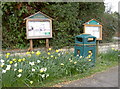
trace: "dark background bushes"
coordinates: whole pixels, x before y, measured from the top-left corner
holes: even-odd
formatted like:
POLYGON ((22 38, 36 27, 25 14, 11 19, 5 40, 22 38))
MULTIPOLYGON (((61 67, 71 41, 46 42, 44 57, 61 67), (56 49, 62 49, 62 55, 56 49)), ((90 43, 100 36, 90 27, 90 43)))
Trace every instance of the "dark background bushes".
MULTIPOLYGON (((50 46, 53 46, 57 48, 68 46, 73 46, 74 44, 74 37, 77 35, 81 34, 83 31, 83 23, 84 23, 94 18, 103 24, 103 40, 100 42, 110 42, 116 31, 117 31, 118 13, 111 13, 105 12, 105 6, 103 2, 3 2, 1 3, 2 9, 2 45, 3 49, 13 49, 20 48, 20 49, 29 47, 29 40, 26 39, 26 27, 25 22, 23 19, 39 11, 43 12, 44 13, 54 19, 53 22, 53 29, 52 27, 53 33, 53 37, 54 38, 50 39, 50 46)), ((34 47, 44 47, 45 45, 45 39, 41 39, 43 40, 34 40, 34 47)))

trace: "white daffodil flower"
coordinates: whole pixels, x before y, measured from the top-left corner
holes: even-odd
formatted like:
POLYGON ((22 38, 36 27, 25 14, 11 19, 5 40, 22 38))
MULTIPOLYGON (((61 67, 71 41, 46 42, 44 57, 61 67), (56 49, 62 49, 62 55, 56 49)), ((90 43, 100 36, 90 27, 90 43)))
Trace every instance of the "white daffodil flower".
POLYGON ((40 70, 41 74, 42 72, 46 72, 47 70, 47 68, 41 68, 40 70))
POLYGON ((44 78, 45 78, 45 74, 42 74, 41 77, 44 78))
POLYGON ((22 72, 24 70, 20 69, 19 68, 18 72, 22 72))
POLYGON ((34 62, 30 62, 28 63, 32 66, 36 64, 34 62))
POLYGON ((7 66, 6 70, 10 70, 11 66, 12 65, 7 65, 7 66))
POLYGON ((17 67, 17 63, 16 64, 15 62, 14 67, 17 67))
POLYGON ((33 73, 35 70, 36 69, 32 69, 33 73))
POLYGON ((4 60, 2 58, 1 61, 0 59, 1 63, 4 63, 4 60))
POLYGON ((17 74, 17 77, 21 77, 22 75, 23 74, 19 74, 18 76, 17 74))
POLYGON ((15 72, 17 69, 14 69, 15 72))
POLYGON ((33 81, 30 81, 30 84, 33 84, 33 81))
POLYGON ((6 73, 6 70, 2 70, 2 73, 6 73))
POLYGON ((38 60, 37 59, 37 63, 40 63, 42 61, 38 60))
POLYGON ((49 77, 49 73, 48 75, 47 73, 46 78, 49 77))
POLYGON ((48 71, 47 70, 47 68, 44 68, 44 72, 48 71))

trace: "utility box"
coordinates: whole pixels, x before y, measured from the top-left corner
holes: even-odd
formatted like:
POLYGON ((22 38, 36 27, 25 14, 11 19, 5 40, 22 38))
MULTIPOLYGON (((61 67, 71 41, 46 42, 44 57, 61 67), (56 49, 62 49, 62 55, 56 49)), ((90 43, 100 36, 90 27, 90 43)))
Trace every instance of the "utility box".
POLYGON ((86 33, 79 35, 78 34, 75 38, 75 42, 74 51, 74 55, 80 57, 91 59, 91 61, 95 62, 96 56, 96 37, 89 34, 84 34, 86 33))

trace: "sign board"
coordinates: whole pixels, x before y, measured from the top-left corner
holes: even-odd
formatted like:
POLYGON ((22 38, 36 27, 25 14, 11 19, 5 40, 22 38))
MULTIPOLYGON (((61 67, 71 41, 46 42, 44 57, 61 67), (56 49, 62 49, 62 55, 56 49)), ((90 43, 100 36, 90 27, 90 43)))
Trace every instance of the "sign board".
POLYGON ((49 20, 28 20, 26 24, 27 24, 27 29, 26 27, 27 33, 27 39, 32 39, 45 38, 52 38, 52 30, 51 21, 49 20))
POLYGON ((99 25, 101 24, 94 19, 93 19, 89 21, 84 24, 84 33, 90 34, 96 37, 98 41, 99 40, 102 40, 102 25, 99 25))
POLYGON ((35 14, 30 16, 24 19, 26 19, 26 34, 27 32, 26 36, 27 34, 27 39, 32 39, 47 38, 52 38, 52 19, 44 14, 40 12, 36 13, 35 14))

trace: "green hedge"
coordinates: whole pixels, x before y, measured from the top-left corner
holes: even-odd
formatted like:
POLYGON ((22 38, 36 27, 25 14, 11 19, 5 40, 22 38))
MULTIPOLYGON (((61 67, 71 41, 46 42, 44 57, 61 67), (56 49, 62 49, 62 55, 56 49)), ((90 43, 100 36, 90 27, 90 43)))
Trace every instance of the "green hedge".
MULTIPOLYGON (((98 20, 103 23, 103 40, 110 40, 114 33, 116 28, 116 23, 114 26, 113 22, 114 24, 113 20, 115 21, 112 15, 104 13, 105 9, 104 3, 102 2, 95 3, 95 2, 52 2, 9 2, 2 2, 2 13, 3 11, 2 20, 2 29, 3 29, 2 33, 3 41, 3 46, 2 44, 3 49, 7 49, 24 48, 28 48, 29 46, 29 40, 26 40, 26 29, 25 22, 23 19, 39 11, 40 11, 46 14, 52 18, 54 19, 53 22, 53 37, 54 38, 50 39, 50 46, 54 46, 54 47, 58 48, 66 46, 73 46, 74 42, 74 37, 77 35, 81 34, 83 31, 83 26, 82 24, 91 19, 94 18, 98 20), (109 17, 109 18, 106 17, 110 16, 109 17)), ((41 47, 45 46, 45 41, 44 39, 42 40, 34 40, 34 47, 41 47)))

